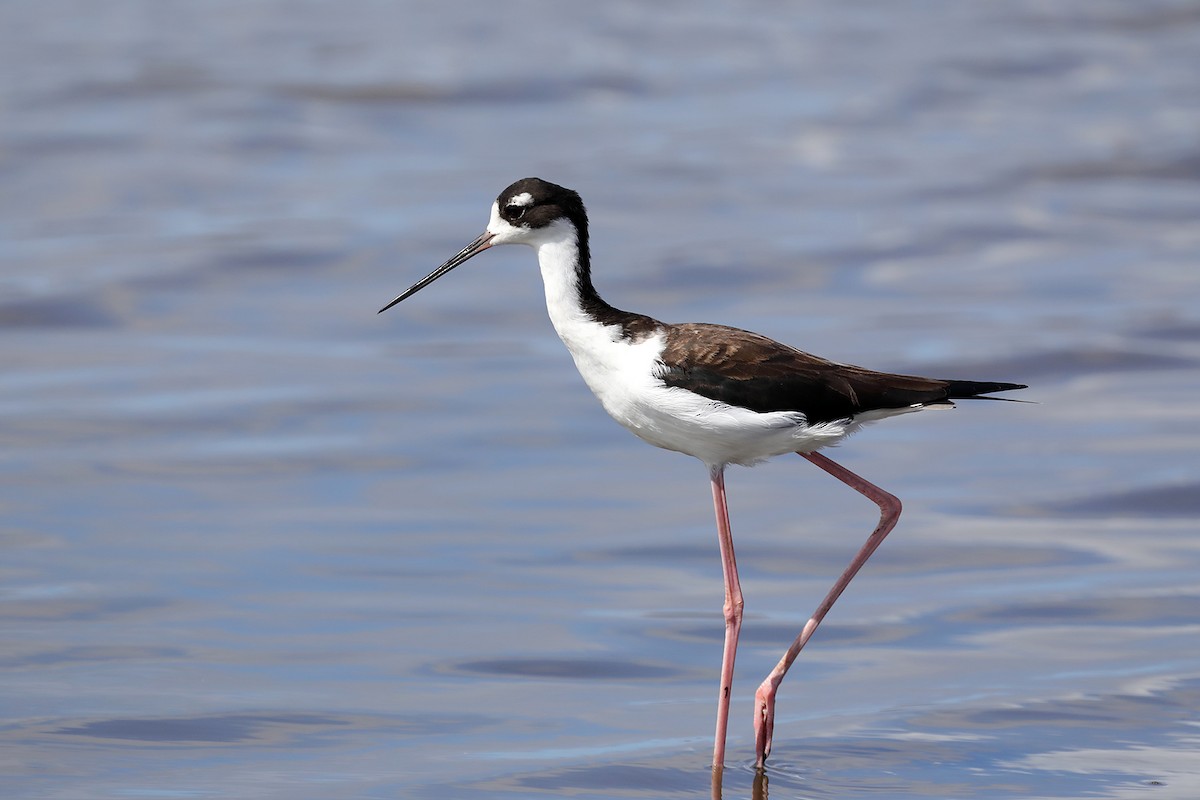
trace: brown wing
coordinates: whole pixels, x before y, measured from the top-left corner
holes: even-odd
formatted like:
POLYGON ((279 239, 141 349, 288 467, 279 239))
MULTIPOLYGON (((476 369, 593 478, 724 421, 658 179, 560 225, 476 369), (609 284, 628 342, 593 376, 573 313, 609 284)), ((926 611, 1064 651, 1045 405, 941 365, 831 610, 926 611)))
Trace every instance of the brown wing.
POLYGON ((705 397, 758 412, 789 411, 802 412, 809 423, 847 419, 866 411, 907 407, 916 404, 940 403, 990 392, 1024 387, 1016 384, 951 381, 877 372, 856 366, 836 363, 795 349, 755 333, 719 325, 689 323, 669 326, 660 377, 669 386, 683 388, 705 397))

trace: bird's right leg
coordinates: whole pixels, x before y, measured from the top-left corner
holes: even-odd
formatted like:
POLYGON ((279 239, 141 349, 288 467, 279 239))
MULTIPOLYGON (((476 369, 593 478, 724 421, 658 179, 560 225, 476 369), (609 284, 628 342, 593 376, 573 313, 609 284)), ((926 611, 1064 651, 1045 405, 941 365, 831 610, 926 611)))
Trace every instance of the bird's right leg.
POLYGON ((743 600, 736 564, 728 515, 722 465, 710 468, 710 476, 718 533, 724 580, 724 601, 725 633, 719 693, 713 760, 713 769, 718 771, 723 768, 734 665, 743 612, 743 600))

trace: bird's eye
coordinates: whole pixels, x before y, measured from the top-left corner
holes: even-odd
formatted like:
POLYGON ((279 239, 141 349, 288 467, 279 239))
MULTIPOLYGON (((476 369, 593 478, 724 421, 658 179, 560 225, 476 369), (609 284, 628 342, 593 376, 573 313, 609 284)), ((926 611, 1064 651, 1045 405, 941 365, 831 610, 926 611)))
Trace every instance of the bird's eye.
POLYGON ((514 204, 507 207, 507 212, 509 217, 514 220, 518 220, 522 218, 527 210, 527 206, 514 204))

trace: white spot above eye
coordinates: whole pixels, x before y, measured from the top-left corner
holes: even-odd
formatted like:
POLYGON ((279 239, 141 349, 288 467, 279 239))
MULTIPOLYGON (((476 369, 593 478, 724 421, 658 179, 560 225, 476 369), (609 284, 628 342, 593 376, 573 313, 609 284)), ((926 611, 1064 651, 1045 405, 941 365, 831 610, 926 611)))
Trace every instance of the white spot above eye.
POLYGON ((530 206, 533 202, 533 196, 528 192, 522 192, 522 193, 515 195, 508 200, 505 207, 520 206, 530 206))

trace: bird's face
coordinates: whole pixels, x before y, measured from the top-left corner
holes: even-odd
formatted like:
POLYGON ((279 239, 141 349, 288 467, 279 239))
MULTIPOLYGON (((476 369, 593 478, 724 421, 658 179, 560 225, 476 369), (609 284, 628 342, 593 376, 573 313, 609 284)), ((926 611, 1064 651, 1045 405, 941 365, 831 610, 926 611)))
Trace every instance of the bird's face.
POLYGON ((536 247, 545 241, 560 237, 564 226, 573 224, 569 210, 572 202, 582 211, 582 205, 577 194, 570 190, 535 178, 528 178, 514 183, 499 195, 493 205, 487 231, 493 235, 491 244, 524 244, 536 247))
POLYGON ((484 250, 503 244, 524 244, 536 248, 543 244, 577 236, 581 227, 586 225, 585 211, 578 194, 573 191, 537 178, 526 178, 516 182, 501 192, 492 206, 489 222, 484 233, 424 278, 419 281, 380 310, 387 310, 484 250))

